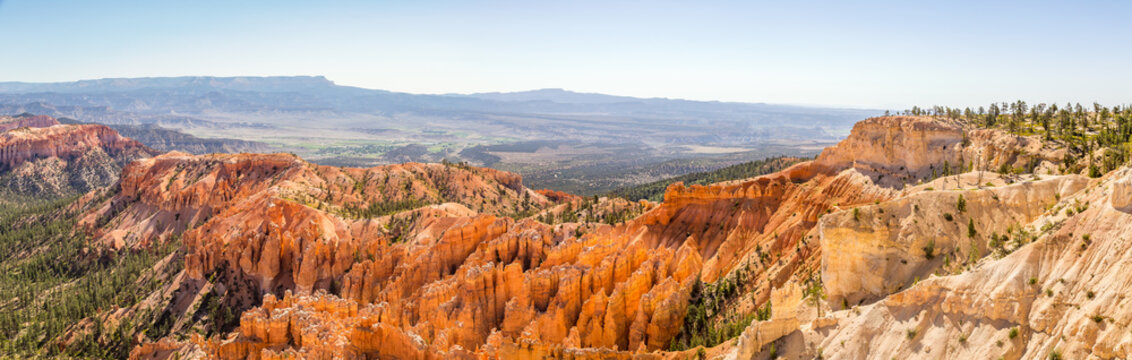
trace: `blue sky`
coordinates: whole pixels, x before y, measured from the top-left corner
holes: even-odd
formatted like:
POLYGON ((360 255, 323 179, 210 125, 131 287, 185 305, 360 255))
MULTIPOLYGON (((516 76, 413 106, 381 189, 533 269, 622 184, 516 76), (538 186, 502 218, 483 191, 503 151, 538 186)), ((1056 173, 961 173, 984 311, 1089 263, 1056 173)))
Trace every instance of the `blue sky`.
POLYGON ((1132 24, 1132 4, 1118 1, 906 1, 765 1, 552 1, 112 1, 4 0, 0 4, 0 81, 67 81, 108 77, 203 75, 323 75, 340 84, 417 93, 483 92, 555 88, 633 96, 901 109, 914 104, 966 106, 1019 98, 1031 101, 1132 103, 1132 24))

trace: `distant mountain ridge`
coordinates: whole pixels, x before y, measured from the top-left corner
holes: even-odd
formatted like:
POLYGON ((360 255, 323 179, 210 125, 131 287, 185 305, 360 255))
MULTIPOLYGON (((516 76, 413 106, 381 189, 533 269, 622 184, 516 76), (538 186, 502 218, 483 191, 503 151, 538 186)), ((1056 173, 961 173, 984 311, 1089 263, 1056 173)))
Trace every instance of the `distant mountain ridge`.
POLYGON ((96 92, 122 92, 162 88, 224 89, 241 91, 290 92, 338 86, 323 76, 252 77, 183 76, 179 77, 110 78, 83 80, 71 82, 50 82, 46 83, 28 82, 0 82, 0 93, 21 93, 44 92, 73 93, 96 92))
MULTIPOLYGON (((206 76, 184 76, 179 77, 111 78, 65 82, 38 83, 24 82, 0 82, 0 94, 45 94, 49 93, 68 94, 152 92, 176 89, 184 95, 194 93, 227 92, 296 93, 324 98, 331 97, 368 97, 377 96, 388 97, 388 101, 376 103, 386 105, 399 104, 404 105, 419 104, 423 100, 437 101, 446 98, 445 105, 475 108, 489 107, 494 103, 503 103, 513 107, 515 103, 545 103, 601 105, 624 103, 648 103, 654 105, 662 103, 676 103, 684 105, 745 106, 772 109, 827 109, 818 107, 808 107, 760 103, 701 101, 665 98, 647 98, 576 92, 558 88, 539 89, 515 92, 496 92, 465 94, 414 94, 339 85, 323 76, 218 77, 206 76)), ((865 109, 836 109, 848 111, 873 111, 865 109)), ((344 101, 337 106, 345 106, 344 101)), ((58 105, 63 103, 51 102, 58 105)))
POLYGON ((559 88, 549 88, 545 89, 541 89, 513 92, 499 92, 477 93, 465 95, 461 94, 449 94, 455 96, 464 96, 490 100, 512 102, 537 101, 545 101, 565 103, 605 104, 623 102, 635 102, 645 100, 657 100, 657 98, 649 99, 626 96, 609 95, 598 93, 584 93, 571 91, 559 88))
MULTIPOLYGON (((202 138, 240 139, 271 145, 274 151, 293 152, 316 163, 346 166, 370 166, 406 160, 395 149, 413 149, 411 160, 471 161, 474 165, 490 165, 477 159, 499 159, 495 167, 523 172, 538 187, 548 187, 562 175, 545 168, 525 165, 556 161, 554 169, 569 169, 590 175, 567 177, 601 183, 601 191, 636 184, 617 171, 630 168, 642 169, 671 160, 710 157, 723 153, 753 152, 751 158, 727 162, 749 161, 772 155, 806 156, 846 135, 856 120, 881 114, 880 110, 827 108, 787 105, 628 97, 557 89, 468 94, 413 94, 338 85, 324 76, 269 77, 224 77, 190 76, 162 78, 117 78, 58 83, 0 82, 0 114, 34 113, 111 125, 154 125, 202 138), (464 157, 465 150, 500 145, 548 142, 567 144, 538 153, 486 154, 478 158, 464 157), (613 159, 626 163, 612 164, 613 159)), ((150 132, 129 132, 143 142, 165 150, 176 145, 150 132)), ((189 152, 211 151, 201 148, 189 152)))
MULTIPOLYGON (((310 128, 309 118, 319 118, 317 127, 386 129, 405 125, 418 132, 445 126, 460 131, 493 131, 480 137, 505 137, 518 131, 524 139, 569 139, 581 141, 644 141, 668 144, 707 139, 722 145, 748 144, 759 139, 795 139, 831 141, 846 133, 856 119, 879 114, 880 110, 823 108, 755 103, 734 103, 655 98, 649 99, 548 89, 508 93, 485 93, 465 95, 411 94, 338 85, 322 76, 295 77, 222 77, 118 78, 59 83, 0 82, 0 106, 10 107, 31 104, 50 104, 38 107, 103 109, 149 116, 189 116, 199 121, 174 120, 181 129, 222 126, 208 122, 255 128, 276 127, 310 128), (355 119, 375 116, 388 121, 382 125, 372 121, 359 123, 355 119)), ((135 115, 126 122, 112 116, 98 122, 141 124, 171 119, 139 119, 135 115)), ((57 116, 73 116, 57 112, 57 116)))

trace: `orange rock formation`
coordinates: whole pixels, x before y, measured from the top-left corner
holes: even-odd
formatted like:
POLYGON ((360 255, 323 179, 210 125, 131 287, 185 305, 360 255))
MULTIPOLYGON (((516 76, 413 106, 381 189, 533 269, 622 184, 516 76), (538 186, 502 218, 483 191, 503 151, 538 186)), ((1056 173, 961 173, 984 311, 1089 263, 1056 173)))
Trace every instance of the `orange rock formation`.
POLYGON ((51 197, 86 192, 94 188, 110 185, 116 180, 122 166, 133 160, 153 156, 156 152, 133 140, 119 135, 116 131, 101 125, 60 125, 55 119, 45 116, 19 116, 15 117, 0 117, 0 186, 18 194, 36 197, 51 197))
POLYGON ((0 116, 0 132, 2 132, 18 128, 25 127, 37 128, 44 127, 48 127, 61 124, 57 120, 49 116, 43 115, 37 115, 35 116, 0 116))
POLYGON ((26 162, 40 159, 57 158, 64 160, 71 160, 79 158, 93 149, 100 149, 114 157, 121 155, 144 156, 154 153, 153 151, 133 140, 120 135, 115 131, 103 125, 67 125, 39 128, 18 128, 0 133, 0 168, 13 169, 26 162))
MULTIPOLYGON (((795 287, 804 280, 820 277, 821 248, 816 227, 824 214, 889 200, 914 190, 888 183, 895 178, 922 180, 945 163, 1020 163, 1043 158, 1021 159, 1014 150, 1028 143, 969 139, 958 124, 900 117, 868 119, 857 126, 849 139, 823 153, 816 161, 802 163, 775 174, 712 186, 670 186, 663 203, 618 226, 570 223, 551 225, 505 215, 549 207, 559 197, 525 189, 517 175, 492 170, 443 165, 409 164, 363 169, 347 169, 312 165, 290 155, 207 155, 168 154, 132 164, 123 173, 119 193, 92 205, 82 224, 110 245, 135 246, 182 234, 187 277, 225 289, 227 305, 244 311, 237 328, 224 336, 202 337, 181 344, 181 353, 200 352, 213 359, 300 357, 312 358, 621 357, 664 349, 681 330, 694 286, 741 277, 744 294, 726 307, 748 313, 771 298, 773 289, 795 287)), ((788 319, 762 326, 781 336, 799 322, 788 319)), ((134 352, 137 358, 167 347, 149 345, 134 352)), ((747 336, 749 343, 762 344, 775 340, 757 335, 747 336)), ((788 296, 787 303, 800 303, 797 290, 788 296)))

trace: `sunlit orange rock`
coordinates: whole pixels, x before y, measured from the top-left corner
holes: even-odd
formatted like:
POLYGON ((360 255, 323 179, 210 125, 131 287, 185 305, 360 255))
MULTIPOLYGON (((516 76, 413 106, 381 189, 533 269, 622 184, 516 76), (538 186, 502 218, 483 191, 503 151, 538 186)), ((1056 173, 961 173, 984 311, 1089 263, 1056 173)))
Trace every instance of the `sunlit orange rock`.
MULTIPOLYGON (((539 358, 543 357, 622 358, 665 349, 681 330, 693 292, 702 283, 734 282, 745 295, 724 305, 746 315, 769 300, 775 288, 797 289, 806 279, 820 279, 822 252, 817 226, 824 216, 890 200, 918 190, 890 184, 891 178, 921 178, 953 159, 969 159, 970 147, 1001 148, 998 155, 1027 144, 974 139, 965 148, 962 128, 917 118, 866 119, 843 144, 826 150, 819 158, 770 175, 711 185, 671 185, 661 204, 639 203, 644 214, 617 224, 545 224, 532 217, 518 220, 508 216, 528 210, 561 212, 577 198, 555 205, 556 195, 526 190, 517 175, 491 170, 439 164, 407 164, 361 169, 316 166, 287 154, 191 156, 173 153, 130 165, 122 179, 120 192, 88 212, 84 224, 101 238, 128 231, 124 244, 139 244, 179 234, 184 242, 186 272, 191 279, 218 283, 262 296, 262 303, 248 305, 235 332, 194 342, 212 357, 226 359, 298 357, 385 358, 539 358)), ((776 320, 756 329, 772 329, 774 339, 797 328, 798 319, 776 320)), ((744 344, 765 344, 769 337, 750 335, 744 344)), ((1021 161, 994 154, 995 161, 1021 161)))
POLYGON ((0 132, 4 132, 10 130, 23 127, 37 128, 54 126, 60 124, 56 119, 45 115, 36 115, 34 116, 0 116, 0 132))

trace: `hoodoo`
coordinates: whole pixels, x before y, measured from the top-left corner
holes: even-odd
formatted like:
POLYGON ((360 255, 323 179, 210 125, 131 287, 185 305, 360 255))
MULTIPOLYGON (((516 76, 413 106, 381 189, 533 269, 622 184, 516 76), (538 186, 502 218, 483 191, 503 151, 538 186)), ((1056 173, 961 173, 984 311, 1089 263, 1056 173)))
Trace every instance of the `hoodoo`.
MULTIPOLYGON (((1119 285, 1097 270, 1119 263, 1119 219, 1127 213, 1124 169, 1096 181, 1078 174, 1062 174, 1064 149, 996 129, 975 129, 960 121, 920 116, 901 116, 864 119, 844 141, 815 158, 767 175, 707 185, 671 184, 660 203, 530 190, 516 174, 459 164, 399 164, 360 169, 315 165, 290 154, 190 154, 174 152, 150 157, 148 149, 95 125, 9 129, 5 142, 50 145, 52 136, 62 136, 74 149, 4 152, 10 161, 73 161, 82 148, 111 155, 138 154, 113 185, 94 190, 68 207, 92 248, 116 252, 153 252, 161 257, 151 265, 156 281, 143 301, 98 316, 97 321, 134 321, 154 326, 129 354, 133 358, 201 357, 222 359, 327 358, 581 358, 684 357, 707 347, 713 355, 746 358, 773 348, 779 354, 861 357, 875 352, 919 356, 931 351, 946 357, 1002 352, 1004 356, 1038 352, 1047 347, 1124 356, 1126 351, 1117 330, 1103 329, 1081 340, 1091 313, 1119 313, 1119 285), (995 336, 1005 331, 1025 338, 1002 345, 941 346, 949 336, 995 336), (991 173, 990 168, 1042 169, 1046 174, 991 173), (1095 294, 1082 299, 1072 293, 1079 290, 1095 294), (848 340, 872 338, 865 346, 848 340), (909 338, 926 345, 908 348, 909 338)), ((92 337, 90 327, 74 327, 64 339, 92 337)))

